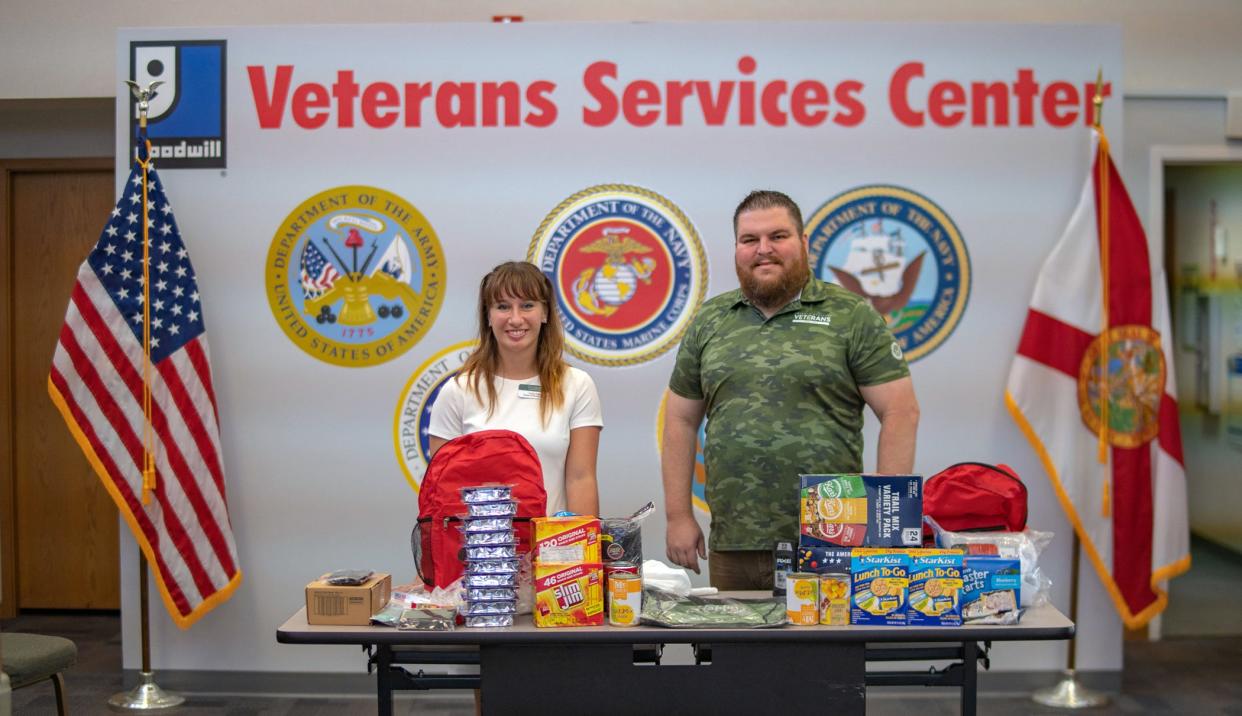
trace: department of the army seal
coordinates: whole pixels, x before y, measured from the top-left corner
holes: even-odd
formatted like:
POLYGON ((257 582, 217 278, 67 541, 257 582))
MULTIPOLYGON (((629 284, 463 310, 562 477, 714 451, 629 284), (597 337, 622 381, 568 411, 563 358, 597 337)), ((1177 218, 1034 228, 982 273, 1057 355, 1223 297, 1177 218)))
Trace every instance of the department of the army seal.
POLYGON ((273 316, 289 338, 305 352, 328 363, 350 367, 379 365, 400 355, 419 342, 436 318, 445 296, 445 264, 440 243, 430 224, 412 204, 389 192, 369 186, 341 186, 314 195, 290 212, 274 235, 266 260, 266 290, 273 316))
POLYGON ((553 209, 539 226, 528 249, 527 259, 536 265, 554 282, 569 353, 591 363, 609 366, 632 365, 653 359, 676 345, 705 296, 707 280, 707 262, 700 239, 692 223, 674 203, 652 191, 634 186, 614 184, 589 187, 570 196, 553 209))
POLYGON ((830 199, 810 216, 806 226, 812 272, 819 278, 836 283, 869 300, 888 323, 898 343, 893 352, 913 362, 933 351, 948 338, 960 321, 969 298, 971 282, 970 258, 956 225, 942 209, 926 197, 910 189, 887 185, 872 185, 852 189, 830 199))

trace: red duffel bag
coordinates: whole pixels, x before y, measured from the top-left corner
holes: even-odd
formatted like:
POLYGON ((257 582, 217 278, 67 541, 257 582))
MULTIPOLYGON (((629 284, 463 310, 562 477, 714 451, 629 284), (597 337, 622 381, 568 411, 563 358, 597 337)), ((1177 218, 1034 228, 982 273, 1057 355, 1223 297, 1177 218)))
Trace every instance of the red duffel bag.
MULTIPOLYGON (((1013 468, 1003 464, 994 465, 977 462, 962 462, 951 466, 926 479, 924 483, 923 510, 925 515, 932 517, 942 529, 957 532, 980 531, 1023 531, 1027 521, 1027 489, 1013 468)), ((924 525, 924 543, 929 544, 934 537, 929 526, 924 525)))

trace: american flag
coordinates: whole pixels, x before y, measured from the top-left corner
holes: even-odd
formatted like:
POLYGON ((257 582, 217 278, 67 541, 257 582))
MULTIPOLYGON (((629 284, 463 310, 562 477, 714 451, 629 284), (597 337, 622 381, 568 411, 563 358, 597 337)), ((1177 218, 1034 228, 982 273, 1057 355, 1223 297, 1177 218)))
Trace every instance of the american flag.
POLYGON ((301 264, 300 280, 306 299, 318 298, 333 286, 336 280, 340 275, 333 266, 313 244, 308 241, 304 247, 301 264))
POLYGON ((180 628, 186 628, 229 597, 242 580, 227 507, 216 407, 201 305, 194 272, 155 168, 149 166, 144 214, 143 167, 137 163, 98 241, 79 270, 50 370, 49 392, 73 434, 125 518, 153 571, 168 611, 180 628), (146 500, 143 471, 147 445, 144 403, 144 280, 143 269, 144 215, 149 237, 151 398, 150 424, 153 429, 154 487, 146 500))

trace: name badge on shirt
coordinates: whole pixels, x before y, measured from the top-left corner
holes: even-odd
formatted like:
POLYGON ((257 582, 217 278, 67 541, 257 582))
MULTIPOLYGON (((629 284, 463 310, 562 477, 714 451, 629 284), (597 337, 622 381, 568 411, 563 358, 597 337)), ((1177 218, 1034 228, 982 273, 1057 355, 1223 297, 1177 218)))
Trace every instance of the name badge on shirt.
POLYGON ((517 391, 518 398, 523 399, 539 399, 541 396, 541 386, 537 384, 519 384, 517 391))

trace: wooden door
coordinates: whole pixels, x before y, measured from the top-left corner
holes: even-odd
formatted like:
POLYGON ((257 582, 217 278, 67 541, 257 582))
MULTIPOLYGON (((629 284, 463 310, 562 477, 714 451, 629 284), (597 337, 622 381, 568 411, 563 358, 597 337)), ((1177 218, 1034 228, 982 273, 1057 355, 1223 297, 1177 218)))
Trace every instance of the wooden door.
POLYGON ((95 243, 114 204, 114 183, 111 159, 92 160, 7 162, 7 224, 4 272, 9 289, 2 299, 11 333, 5 357, 12 388, 8 444, 11 448, 12 489, 8 515, 16 526, 5 554, 14 564, 5 564, 5 612, 14 597, 16 609, 119 609, 118 512, 48 396, 47 381, 52 356, 78 268, 95 243))

